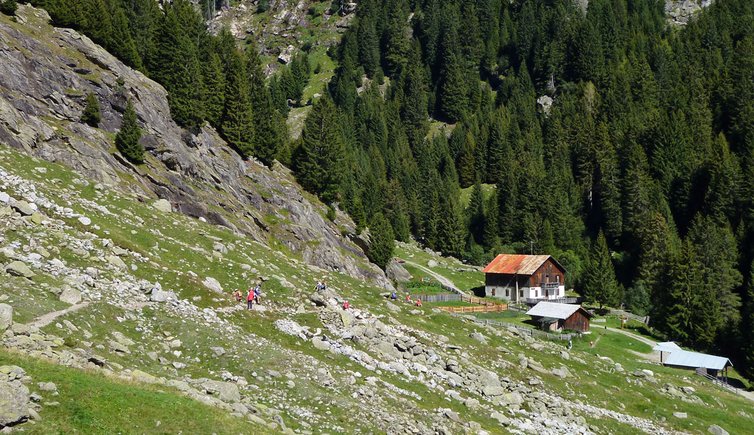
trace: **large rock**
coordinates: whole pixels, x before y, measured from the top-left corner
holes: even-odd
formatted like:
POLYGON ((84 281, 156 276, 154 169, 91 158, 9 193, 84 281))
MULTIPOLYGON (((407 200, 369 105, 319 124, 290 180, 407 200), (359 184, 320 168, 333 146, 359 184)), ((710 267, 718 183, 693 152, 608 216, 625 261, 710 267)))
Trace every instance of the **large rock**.
POLYGON ((11 200, 10 205, 22 215, 27 216, 31 216, 36 210, 27 202, 22 200, 18 201, 11 200))
POLYGON ((721 427, 717 425, 713 425, 709 426, 708 431, 710 434, 717 435, 729 435, 729 434, 726 430, 721 427))
POLYGON ((35 276, 35 273, 24 263, 20 261, 13 261, 6 266, 6 272, 12 275, 19 276, 26 278, 31 278, 35 276))
POLYGON ((59 300, 72 305, 77 304, 82 301, 82 295, 80 291, 69 287, 66 287, 59 296, 59 300))
POLYGON ((388 278, 394 281, 399 282, 409 281, 412 277, 410 273, 404 268, 402 264, 397 261, 394 257, 388 264, 386 268, 386 274, 388 278))
POLYGON ((27 421, 30 417, 29 408, 30 404, 29 389, 18 380, 8 382, 0 379, 0 427, 6 426, 10 426, 27 421))
POLYGON ((150 293, 150 301, 155 302, 166 302, 170 300, 177 300, 177 297, 174 292, 170 291, 166 291, 155 289, 150 293))
POLYGON ((152 207, 157 210, 165 213, 169 213, 173 211, 171 203, 168 200, 164 199, 159 199, 152 204, 152 207))
POLYGON ((203 285, 212 291, 220 294, 224 293, 224 291, 220 283, 214 278, 210 277, 206 277, 202 283, 203 285))
POLYGON ((13 316, 13 307, 7 304, 0 304, 0 333, 4 332, 7 329, 12 325, 13 321, 12 322, 13 316))
POLYGON ((227 382, 212 380, 208 380, 203 383, 202 386, 207 393, 218 396, 217 397, 221 400, 228 403, 233 403, 241 401, 241 396, 238 388, 235 384, 227 382))

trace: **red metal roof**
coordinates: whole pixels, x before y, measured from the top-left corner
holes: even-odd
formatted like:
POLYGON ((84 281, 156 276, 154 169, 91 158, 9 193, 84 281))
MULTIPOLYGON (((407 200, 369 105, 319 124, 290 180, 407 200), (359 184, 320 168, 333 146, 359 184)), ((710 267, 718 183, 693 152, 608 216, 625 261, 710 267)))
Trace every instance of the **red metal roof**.
POLYGON ((500 254, 489 264, 483 269, 483 273, 507 274, 530 275, 534 274, 550 257, 549 255, 533 255, 511 254, 500 254))

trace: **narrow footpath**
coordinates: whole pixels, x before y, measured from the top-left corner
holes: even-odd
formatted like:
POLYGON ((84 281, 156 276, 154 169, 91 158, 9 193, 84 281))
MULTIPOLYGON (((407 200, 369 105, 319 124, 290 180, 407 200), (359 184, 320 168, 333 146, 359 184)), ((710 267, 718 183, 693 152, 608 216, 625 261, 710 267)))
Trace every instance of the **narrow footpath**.
POLYGON ((454 292, 466 296, 471 296, 458 288, 451 280, 424 266, 414 262, 404 259, 400 259, 405 262, 405 263, 420 269, 430 275, 438 281, 444 286, 450 288, 454 292))
POLYGON ((38 317, 34 320, 26 325, 28 326, 40 328, 40 329, 48 325, 52 322, 59 317, 69 313, 77 311, 89 305, 89 302, 82 302, 78 304, 72 305, 62 310, 47 313, 38 317))

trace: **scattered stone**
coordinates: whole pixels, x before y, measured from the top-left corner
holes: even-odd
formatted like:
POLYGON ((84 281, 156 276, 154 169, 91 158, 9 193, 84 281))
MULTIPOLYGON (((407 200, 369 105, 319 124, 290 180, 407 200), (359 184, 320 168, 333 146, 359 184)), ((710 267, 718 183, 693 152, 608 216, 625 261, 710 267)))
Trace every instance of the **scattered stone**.
POLYGON ((110 264, 121 269, 127 269, 127 266, 123 260, 119 257, 115 255, 110 255, 106 257, 106 261, 110 264))
POLYGON ((4 204, 8 204, 10 201, 10 196, 5 192, 0 192, 0 203, 4 204))
POLYGON ((39 382, 38 385, 39 390, 46 392, 57 392, 57 385, 51 382, 39 382))
POLYGON ((207 380, 201 385, 208 394, 215 395, 221 400, 225 402, 232 403, 238 402, 242 399, 238 388, 234 383, 212 380, 207 380))
POLYGON ((729 434, 726 430, 721 427, 717 425, 713 425, 709 426, 708 431, 710 434, 717 435, 729 435, 729 434))
POLYGON ((688 416, 686 412, 673 412, 673 416, 680 419, 686 419, 688 416))
POLYGON ((82 295, 80 291, 70 287, 66 287, 59 296, 59 300, 66 303, 73 305, 78 304, 82 299, 82 295))
POLYGON ((1 333, 8 329, 13 323, 13 307, 7 304, 0 304, 0 333, 1 333))
POLYGON ((84 226, 88 226, 91 225, 92 222, 90 218, 83 216, 82 216, 78 218, 78 222, 84 226))
POLYGON ((225 354, 226 352, 224 348, 222 347, 210 347, 210 351, 211 350, 214 352, 215 356, 219 357, 225 354))
POLYGON ((214 278, 210 277, 206 277, 202 283, 203 285, 214 292, 221 294, 225 292, 224 291, 220 283, 214 278))
MULTIPOLYGON (((12 426, 27 421, 30 417, 30 396, 28 388, 19 380, 13 380, 9 382, 0 382, 0 427, 12 426)), ((2 368, 7 368, 7 365, 2 368)))
POLYGON ((42 223, 43 219, 42 213, 36 212, 32 214, 30 218, 31 222, 35 224, 35 225, 39 225, 42 223))
POLYGON ((168 200, 164 199, 159 199, 152 204, 152 207, 157 210, 166 213, 170 213, 173 211, 171 203, 168 200))
POLYGON ((10 201, 10 205, 22 215, 27 216, 31 216, 36 210, 27 202, 22 200, 23 201, 10 201))
POLYGON ((176 294, 172 291, 165 291, 157 289, 153 289, 150 295, 150 301, 155 302, 166 302, 170 300, 178 300, 176 294))
POLYGON ((5 269, 9 274, 26 278, 31 278, 36 275, 26 264, 20 261, 13 261, 7 265, 5 269))

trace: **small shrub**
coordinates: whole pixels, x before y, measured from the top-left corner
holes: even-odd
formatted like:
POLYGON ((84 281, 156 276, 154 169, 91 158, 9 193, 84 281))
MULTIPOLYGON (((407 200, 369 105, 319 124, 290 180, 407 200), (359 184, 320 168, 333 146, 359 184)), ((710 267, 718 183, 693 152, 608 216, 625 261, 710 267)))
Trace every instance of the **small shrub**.
POLYGON ((336 212, 334 208, 330 205, 331 206, 328 206, 326 214, 327 219, 333 222, 335 221, 336 217, 336 212))
POLYGON ((144 148, 139 142, 141 135, 141 131, 137 123, 136 113, 130 101, 128 101, 121 128, 117 134, 115 140, 115 144, 119 152, 130 161, 134 163, 143 163, 144 159, 144 148))
POLYGON ((91 126, 97 128, 101 119, 100 107, 97 97, 92 93, 88 93, 86 100, 86 105, 81 117, 81 122, 91 126))

